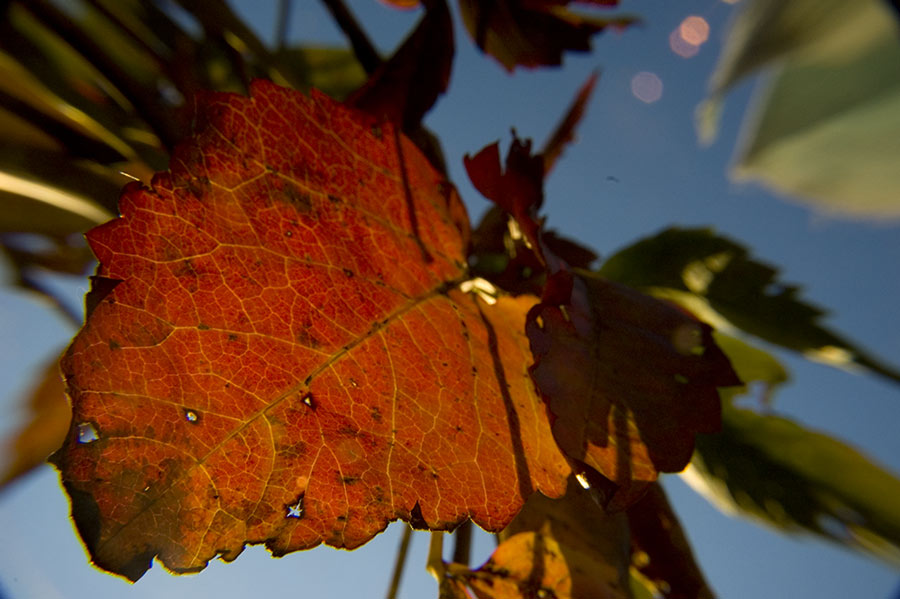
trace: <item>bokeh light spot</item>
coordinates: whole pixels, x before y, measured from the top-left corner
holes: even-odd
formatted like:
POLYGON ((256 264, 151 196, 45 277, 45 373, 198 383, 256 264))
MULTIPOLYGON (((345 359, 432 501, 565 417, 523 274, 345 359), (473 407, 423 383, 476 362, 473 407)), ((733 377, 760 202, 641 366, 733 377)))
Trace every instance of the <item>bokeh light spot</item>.
POLYGON ((679 32, 682 38, 690 44, 698 46, 707 41, 710 29, 708 23, 703 17, 697 16, 689 16, 683 20, 679 27, 679 32))
POLYGON ((683 58, 689 58, 695 56, 698 52, 700 46, 708 40, 710 29, 708 22, 702 17, 693 15, 685 18, 675 30, 669 35, 669 44, 672 51, 683 58))
POLYGON ((669 44, 672 51, 683 58, 690 58, 696 55, 699 51, 699 46, 690 43, 684 40, 680 33, 680 27, 671 32, 669 39, 669 44))
POLYGON ((631 79, 631 90, 634 96, 640 100, 648 104, 658 101, 662 96, 663 88, 663 84, 661 80, 656 74, 649 72, 639 72, 631 79))

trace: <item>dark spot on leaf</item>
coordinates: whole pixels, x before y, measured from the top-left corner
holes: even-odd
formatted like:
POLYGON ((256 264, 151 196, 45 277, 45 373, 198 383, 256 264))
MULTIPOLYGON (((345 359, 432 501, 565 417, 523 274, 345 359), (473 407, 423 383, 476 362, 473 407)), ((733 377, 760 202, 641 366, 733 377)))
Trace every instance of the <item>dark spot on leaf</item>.
POLYGON ((199 198, 204 196, 209 193, 210 185, 210 180, 206 177, 191 178, 187 183, 188 190, 194 196, 199 198))
POLYGON ((338 515, 336 519, 341 522, 346 522, 348 519, 349 518, 345 515, 338 515))
POLYGON ((116 341, 114 339, 110 339, 108 343, 109 349, 113 351, 115 351, 121 349, 121 345, 116 341))
POLYGON ((373 420, 377 422, 379 422, 382 420, 382 416, 380 411, 378 407, 373 407, 371 411, 370 410, 370 415, 373 420))
POLYGON ((233 342, 238 340, 238 335, 233 333, 229 333, 227 337, 227 340, 233 342))
POLYGON ((421 508, 420 503, 417 501, 410 513, 409 519, 408 521, 410 526, 414 529, 421 530, 425 530, 429 528, 427 523, 424 518, 421 508))
POLYGON ((359 477, 351 476, 344 476, 340 478, 342 483, 347 485, 351 485, 355 484, 359 482, 359 477))
POLYGON ((371 129, 372 134, 379 140, 382 140, 383 136, 383 132, 381 127, 378 125, 373 125, 371 129))
POLYGON ((197 278, 198 274, 193 265, 192 261, 190 259, 186 259, 181 261, 178 267, 174 270, 173 274, 177 277, 197 278))
POLYGON ((351 278, 354 276, 354 272, 351 270, 347 268, 343 268, 343 273, 346 277, 351 278))
POLYGON ((319 340, 309 332, 309 326, 304 326, 298 330, 295 337, 298 344, 312 349, 316 349, 321 345, 319 340))
POLYGON ((344 201, 338 196, 333 194, 328 194, 327 198, 331 203, 336 204, 340 204, 344 201))
POLYGON ((284 196, 288 203, 294 207, 299 213, 307 213, 311 211, 312 207, 311 196, 307 193, 301 191, 290 185, 284 187, 284 196))
POLYGON ((197 325, 197 329, 203 331, 210 330, 211 327, 210 326, 203 323, 201 323, 197 325))

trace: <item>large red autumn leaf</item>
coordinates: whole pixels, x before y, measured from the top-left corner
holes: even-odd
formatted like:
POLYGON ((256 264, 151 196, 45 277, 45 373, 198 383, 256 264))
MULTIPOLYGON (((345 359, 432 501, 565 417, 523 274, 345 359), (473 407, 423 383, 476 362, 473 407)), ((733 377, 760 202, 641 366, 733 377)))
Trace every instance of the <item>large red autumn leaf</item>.
POLYGON ((132 184, 120 198, 121 217, 87 234, 99 261, 100 282, 121 280, 106 286, 62 362, 75 416, 65 444, 54 458, 72 500, 74 520, 97 565, 136 580, 155 556, 174 571, 200 570, 214 555, 233 560, 247 543, 265 543, 276 555, 325 543, 346 549, 361 545, 397 517, 431 529, 448 529, 467 517, 491 531, 505 527, 535 488, 553 496, 563 493, 568 467, 554 443, 528 374, 530 355, 523 322, 534 300, 504 298, 490 306, 457 288, 467 276, 464 257, 469 225, 456 193, 404 136, 317 93, 311 97, 256 81, 250 98, 212 93, 199 99, 198 133, 175 152, 170 172, 155 176, 151 190, 132 184))
POLYGON ((543 302, 530 311, 526 327, 535 361, 532 373, 552 415, 554 436, 567 456, 595 471, 614 484, 597 490, 608 494, 605 498, 609 508, 622 508, 636 501, 661 472, 681 471, 691 459, 696 433, 716 431, 721 425, 721 404, 716 388, 741 384, 725 355, 713 342, 710 328, 674 306, 597 276, 574 277, 562 271, 549 278, 543 302))

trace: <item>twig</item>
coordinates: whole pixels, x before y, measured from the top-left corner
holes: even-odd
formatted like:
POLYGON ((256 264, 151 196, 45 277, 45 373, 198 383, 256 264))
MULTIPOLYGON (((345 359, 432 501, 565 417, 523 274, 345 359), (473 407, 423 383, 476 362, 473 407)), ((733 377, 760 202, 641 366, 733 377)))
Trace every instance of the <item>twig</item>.
POLYGON ((275 46, 277 50, 283 50, 286 45, 286 40, 289 20, 293 4, 292 0, 280 0, 279 4, 278 19, 276 24, 275 39, 275 46))
POLYGON ((412 529, 407 525, 404 529, 403 535, 398 549, 392 579, 385 599, 396 599, 405 566, 412 534, 412 529))
POLYGON ((472 525, 471 520, 467 520, 457 528, 454 534, 455 538, 455 542, 453 556, 453 563, 469 566, 470 558, 472 535, 472 525))
POLYGON ((446 567, 443 561, 443 532, 432 532, 430 539, 429 550, 426 565, 426 571, 432 575, 437 581, 441 585, 446 571, 446 567))
POLYGON ((350 42, 356 56, 366 73, 371 74, 381 65, 382 61, 377 51, 362 28, 344 4, 342 0, 321 0, 329 11, 350 42))

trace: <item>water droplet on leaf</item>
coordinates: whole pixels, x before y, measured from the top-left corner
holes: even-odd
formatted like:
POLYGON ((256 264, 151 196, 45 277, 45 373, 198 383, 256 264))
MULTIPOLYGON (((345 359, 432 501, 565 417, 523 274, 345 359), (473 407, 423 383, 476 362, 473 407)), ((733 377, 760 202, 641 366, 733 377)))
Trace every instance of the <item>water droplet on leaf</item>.
POLYGON ((187 421, 191 423, 197 423, 199 420, 199 414, 195 411, 189 409, 185 409, 184 414, 187 421))
POLYGON ((586 490, 591 488, 590 484, 585 473, 580 472, 575 475, 576 479, 581 486, 586 490))

